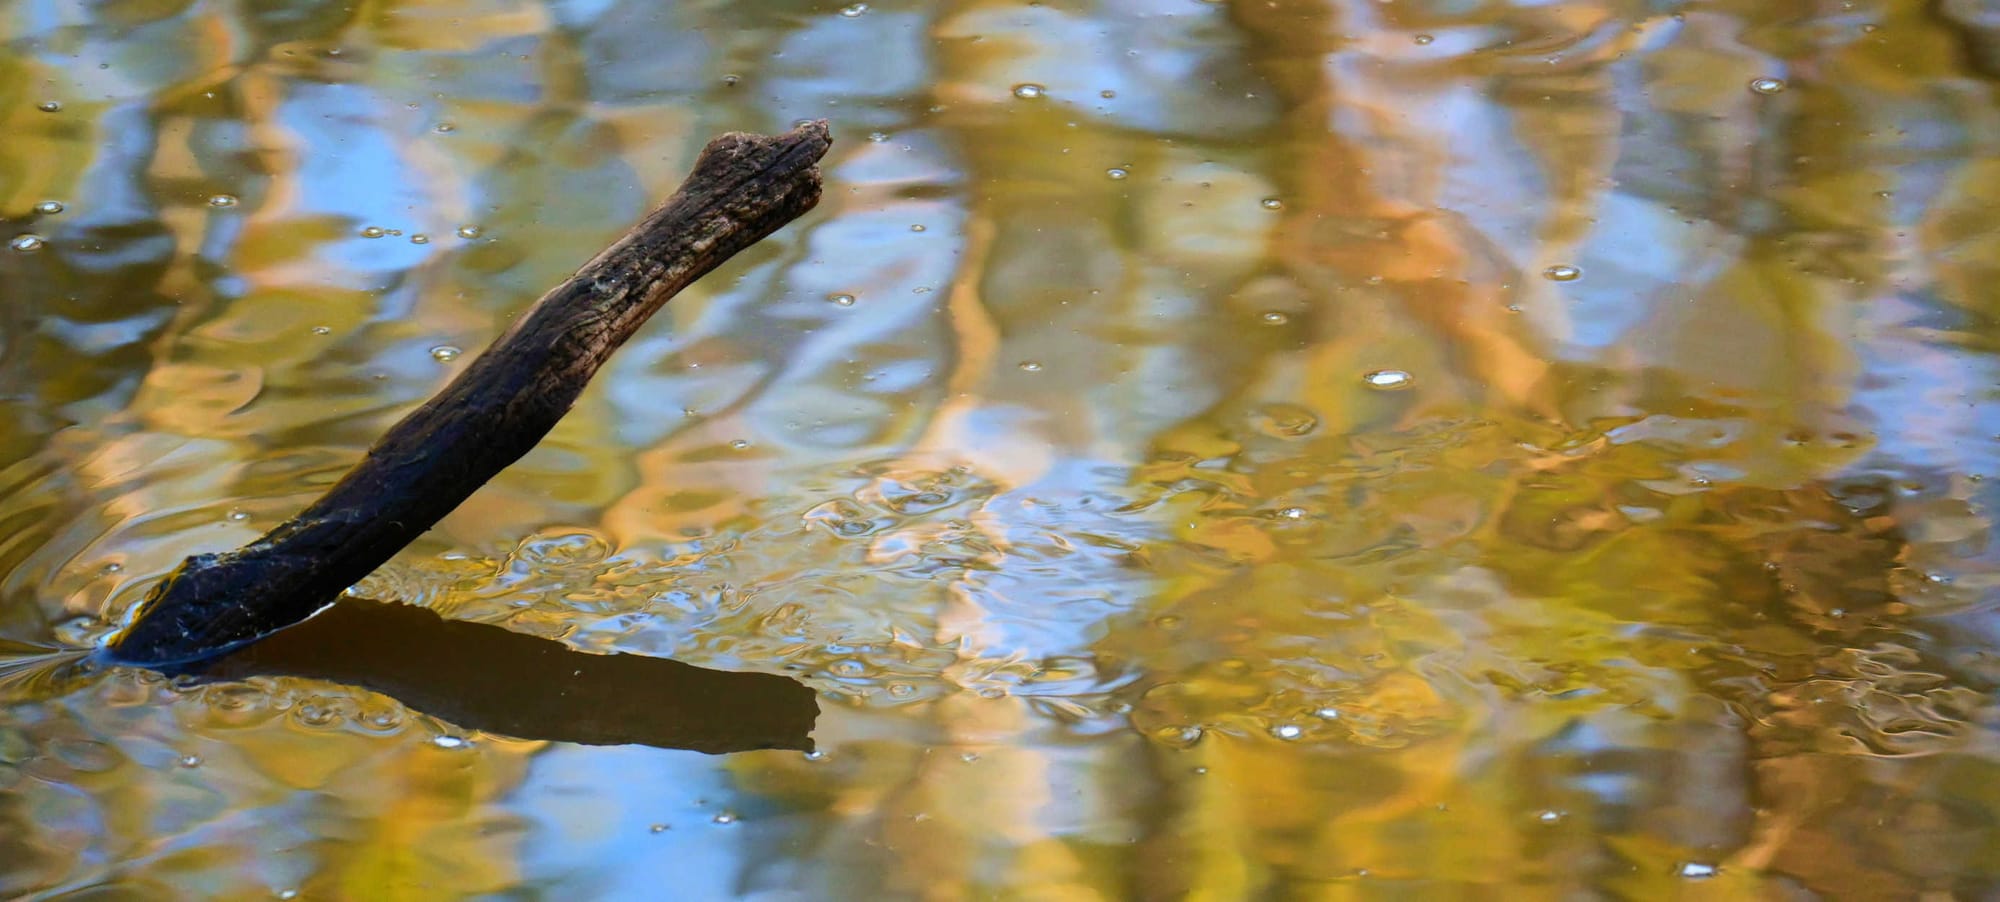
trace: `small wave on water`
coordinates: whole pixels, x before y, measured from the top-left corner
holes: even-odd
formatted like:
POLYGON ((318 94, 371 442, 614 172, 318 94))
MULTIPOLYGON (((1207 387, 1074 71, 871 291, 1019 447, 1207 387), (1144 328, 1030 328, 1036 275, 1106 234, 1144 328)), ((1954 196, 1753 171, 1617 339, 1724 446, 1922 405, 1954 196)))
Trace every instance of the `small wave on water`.
POLYGON ((76 687, 101 668, 95 666, 95 650, 51 644, 34 643, 10 638, 0 638, 0 705, 44 699, 60 695, 76 687))

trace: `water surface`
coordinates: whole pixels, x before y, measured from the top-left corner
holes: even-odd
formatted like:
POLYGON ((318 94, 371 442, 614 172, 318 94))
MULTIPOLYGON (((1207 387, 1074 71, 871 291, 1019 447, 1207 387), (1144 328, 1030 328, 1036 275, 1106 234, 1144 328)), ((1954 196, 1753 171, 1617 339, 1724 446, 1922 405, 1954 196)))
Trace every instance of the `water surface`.
POLYGON ((1999 18, 1976 2, 1286 0, 1043 2, 259 2, 11 0, 0 11, 0 601, 0 895, 42 898, 681 898, 1983 898, 2000 891, 2000 626, 1988 477, 2000 473, 1999 18), (687 292, 625 349, 543 445, 358 590, 597 651, 801 677, 820 694, 817 750, 727 754, 530 741, 473 731, 344 684, 280 676, 194 685, 130 670, 62 678, 47 663, 99 641, 151 583, 187 554, 235 547, 297 510, 530 303, 668 194, 709 136, 826 117, 837 135, 820 208, 687 292))

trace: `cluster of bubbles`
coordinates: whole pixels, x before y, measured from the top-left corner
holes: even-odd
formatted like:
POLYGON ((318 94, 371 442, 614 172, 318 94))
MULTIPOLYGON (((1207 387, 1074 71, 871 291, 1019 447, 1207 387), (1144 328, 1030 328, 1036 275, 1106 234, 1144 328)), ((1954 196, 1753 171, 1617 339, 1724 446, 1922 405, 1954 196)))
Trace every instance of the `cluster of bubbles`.
MULTIPOLYGON (((360 229, 357 234, 362 238, 371 239, 403 235, 402 230, 370 225, 360 229)), ((483 236, 483 230, 479 226, 467 224, 459 226, 454 233, 463 239, 474 239, 483 236)), ((411 243, 421 245, 430 243, 430 236, 425 233, 413 233, 410 238, 411 243)), ((234 205, 233 197, 228 205, 234 205)))

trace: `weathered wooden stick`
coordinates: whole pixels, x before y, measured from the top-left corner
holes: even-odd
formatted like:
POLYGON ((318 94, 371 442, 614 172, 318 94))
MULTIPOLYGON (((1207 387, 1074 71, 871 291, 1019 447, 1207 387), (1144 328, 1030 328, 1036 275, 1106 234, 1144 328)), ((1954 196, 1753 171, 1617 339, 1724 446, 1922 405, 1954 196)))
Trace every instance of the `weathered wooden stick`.
POLYGON ((157 668, 211 657, 308 618, 434 525, 484 483, 530 450, 565 415, 602 363, 672 296, 726 260, 814 207, 822 191, 817 165, 832 141, 825 122, 812 122, 779 137, 727 134, 708 144, 681 188, 635 228, 542 298, 440 393, 392 427, 341 481, 300 514, 242 549, 189 557, 139 604, 134 622, 109 650, 113 660, 157 668))

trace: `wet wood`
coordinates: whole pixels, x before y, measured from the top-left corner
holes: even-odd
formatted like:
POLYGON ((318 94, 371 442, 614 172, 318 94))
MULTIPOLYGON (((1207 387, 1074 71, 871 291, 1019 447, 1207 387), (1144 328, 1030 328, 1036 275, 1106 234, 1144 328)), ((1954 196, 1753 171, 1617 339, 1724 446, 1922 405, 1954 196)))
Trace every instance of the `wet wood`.
POLYGON ((392 427, 342 480, 304 511, 256 541, 232 552, 191 556, 148 595, 133 622, 108 652, 118 662, 160 667, 212 657, 306 619, 426 531, 490 479, 531 449, 566 414, 603 362, 675 294, 740 251, 813 208, 821 194, 817 164, 831 143, 826 123, 814 121, 781 136, 726 134, 707 145, 683 186, 640 224, 541 299, 440 393, 392 427))

